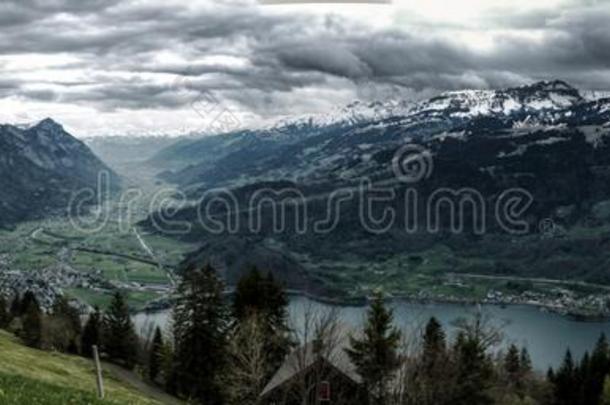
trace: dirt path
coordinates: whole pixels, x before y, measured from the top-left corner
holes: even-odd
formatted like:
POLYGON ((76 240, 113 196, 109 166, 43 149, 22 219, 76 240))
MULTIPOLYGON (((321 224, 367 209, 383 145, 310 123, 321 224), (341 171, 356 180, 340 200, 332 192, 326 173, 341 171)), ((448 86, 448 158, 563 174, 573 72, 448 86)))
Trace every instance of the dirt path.
POLYGON ((163 404, 170 405, 182 405, 185 403, 169 395, 158 388, 148 384, 145 382, 138 376, 134 373, 119 366, 105 362, 103 362, 102 366, 104 370, 111 372, 115 377, 130 385, 145 395, 163 404))
POLYGON ((165 272, 172 286, 172 287, 176 287, 176 283, 174 278, 173 273, 169 268, 166 268, 156 256, 154 252, 142 237, 135 226, 132 228, 135 235, 139 243, 142 248, 149 256, 152 260, 156 262, 158 267, 160 271, 165 272))

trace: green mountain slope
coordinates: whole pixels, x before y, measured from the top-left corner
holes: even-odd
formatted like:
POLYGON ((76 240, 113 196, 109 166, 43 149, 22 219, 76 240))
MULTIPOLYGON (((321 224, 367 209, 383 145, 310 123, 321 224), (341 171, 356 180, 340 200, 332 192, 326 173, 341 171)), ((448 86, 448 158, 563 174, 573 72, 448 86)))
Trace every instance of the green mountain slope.
POLYGON ((5 331, 0 331, 0 404, 113 404, 132 404, 136 405, 157 404, 160 403, 145 396, 133 388, 117 379, 114 375, 104 372, 104 378, 106 397, 104 401, 97 400, 94 369, 92 361, 79 357, 36 350, 21 345, 15 337, 5 331))
POLYGON ((0 403, 7 405, 36 404, 54 405, 75 404, 89 404, 94 405, 109 404, 114 403, 104 400, 98 400, 94 394, 87 392, 58 386, 23 377, 11 375, 5 375, 0 372, 0 403))

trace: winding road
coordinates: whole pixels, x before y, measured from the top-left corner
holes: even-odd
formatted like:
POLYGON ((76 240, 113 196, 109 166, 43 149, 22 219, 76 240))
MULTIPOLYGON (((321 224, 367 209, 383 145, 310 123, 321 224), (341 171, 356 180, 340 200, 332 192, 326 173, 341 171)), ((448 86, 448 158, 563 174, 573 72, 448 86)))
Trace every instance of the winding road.
POLYGON ((153 251, 141 236, 136 227, 134 226, 132 229, 142 248, 157 265, 160 270, 166 272, 168 278, 173 288, 177 285, 172 271, 169 267, 163 265, 163 264, 156 256, 153 251))

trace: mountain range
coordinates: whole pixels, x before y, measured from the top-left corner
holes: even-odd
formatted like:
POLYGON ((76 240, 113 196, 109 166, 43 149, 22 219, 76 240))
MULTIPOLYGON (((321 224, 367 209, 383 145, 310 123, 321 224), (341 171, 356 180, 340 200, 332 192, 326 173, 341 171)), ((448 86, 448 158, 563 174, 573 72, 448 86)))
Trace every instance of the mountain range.
POLYGON ((539 128, 551 129, 556 127, 603 126, 610 121, 610 98, 591 100, 582 97, 576 89, 561 81, 534 83, 536 84, 506 90, 450 92, 419 103, 393 102, 353 103, 332 113, 280 122, 274 126, 252 131, 242 131, 194 140, 186 139, 164 150, 151 160, 155 164, 167 167, 181 167, 181 170, 164 173, 164 177, 179 184, 192 186, 202 182, 202 187, 231 186, 239 179, 254 177, 258 180, 293 179, 318 175, 323 178, 328 176, 327 170, 339 171, 353 164, 353 160, 372 155, 379 149, 386 149, 407 142, 429 142, 435 137, 471 138, 497 131, 532 132, 539 128))
POLYGON ((143 165, 184 193, 188 200, 171 217, 170 225, 182 221, 191 225, 187 233, 156 226, 163 222, 161 213, 153 213, 141 224, 151 231, 200 244, 200 248, 185 259, 184 265, 211 261, 231 284, 252 264, 271 271, 289 286, 327 296, 346 295, 361 296, 372 285, 384 284, 398 293, 406 286, 416 286, 422 273, 432 280, 450 273, 570 279, 609 284, 610 278, 606 270, 610 256, 610 98, 592 97, 560 80, 501 90, 449 92, 417 103, 402 101, 356 102, 324 114, 282 120, 273 125, 212 136, 142 139, 99 138, 80 142, 50 118, 29 126, 0 125, 1 225, 5 227, 26 220, 64 213, 75 191, 96 187, 100 171, 109 173, 112 191, 121 187, 119 178, 87 145, 114 167, 132 171, 143 165), (286 190, 299 198, 280 208, 286 210, 281 231, 272 206, 260 204, 261 220, 252 228, 252 200, 262 192, 282 205, 286 190), (391 209, 393 223, 362 223, 363 198, 376 195, 390 197, 371 205, 369 217, 380 219, 391 209), (498 215, 497 203, 514 190, 521 192, 521 201, 508 200, 505 214, 519 226, 509 232, 498 215), (346 193, 331 231, 324 232, 317 228, 334 208, 333 199, 346 193), (439 189, 453 205, 445 205, 431 214, 439 189), (211 232, 206 219, 232 226, 223 232, 211 232), (230 193, 232 207, 213 199, 200 201, 201 196, 222 196, 230 193), (474 199, 482 202, 482 211, 462 208, 474 199))
MULTIPOLYGON (((419 103, 395 102, 355 103, 327 114, 282 121, 264 128, 195 139, 184 139, 161 151, 148 162, 164 170, 160 176, 180 188, 191 200, 174 218, 194 224, 189 233, 180 237, 202 243, 202 247, 189 261, 211 260, 223 271, 229 282, 235 281, 244 268, 252 264, 273 269, 287 284, 325 293, 366 288, 373 273, 397 286, 406 275, 427 272, 431 274, 457 273, 504 274, 610 282, 605 267, 610 261, 610 227, 610 141, 610 98, 589 98, 563 81, 550 81, 502 90, 449 92, 419 103), (298 232, 296 220, 289 214, 284 232, 276 232, 270 220, 254 232, 244 226, 235 232, 212 234, 198 223, 203 204, 196 199, 216 188, 231 191, 237 202, 240 224, 248 221, 248 203, 258 190, 297 190, 304 198, 308 224, 306 232, 298 232), (393 208, 397 218, 404 218, 414 206, 416 228, 406 233, 404 221, 397 221, 382 233, 361 227, 357 197, 343 203, 340 219, 331 233, 313 232, 314 226, 328 211, 328 201, 333 192, 357 187, 365 179, 392 192, 392 200, 374 207, 372 213, 380 218, 387 206, 393 208), (455 233, 452 212, 439 212, 439 229, 426 229, 428 201, 438 189, 475 191, 485 201, 485 232, 479 232, 472 213, 463 213, 463 229, 455 233), (518 219, 525 232, 507 233, 498 223, 493 207, 506 190, 518 190, 532 198, 518 219), (397 179, 395 161, 405 146, 423 151, 430 161, 430 171, 414 184, 397 179), (416 190, 420 199, 409 208, 408 189, 416 190)), ((216 203, 205 212, 215 218, 227 218, 234 214, 216 203)), ((413 161, 407 160, 398 168, 408 170, 413 161)), ((272 217, 273 211, 266 211, 264 218, 272 217)), ((154 214, 146 224, 153 224, 154 214)))
POLYGON ((20 221, 35 219, 57 214, 66 214, 71 199, 75 192, 87 188, 97 191, 98 175, 103 172, 108 173, 110 188, 116 190, 119 186, 119 178, 100 159, 96 157, 86 145, 65 131, 61 125, 51 119, 45 119, 37 123, 29 126, 0 125, 0 201, 2 205, 0 212, 0 226, 10 226, 20 221))

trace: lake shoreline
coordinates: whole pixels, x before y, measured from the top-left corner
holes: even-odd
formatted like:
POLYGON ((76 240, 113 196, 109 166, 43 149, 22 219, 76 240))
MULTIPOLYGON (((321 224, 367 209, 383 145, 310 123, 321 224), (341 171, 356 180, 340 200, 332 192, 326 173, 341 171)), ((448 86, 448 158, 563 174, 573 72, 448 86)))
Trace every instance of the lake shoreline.
MULTIPOLYGON (((562 308, 537 302, 515 302, 481 301, 469 299, 425 298, 425 299, 403 295, 393 295, 385 299, 389 302, 397 302, 426 305, 427 304, 447 304, 463 306, 489 305, 503 308, 508 307, 516 307, 523 306, 536 308, 543 312, 549 312, 579 322, 610 322, 610 316, 599 314, 585 314, 572 311, 562 307, 562 308)), ((286 295, 290 297, 301 297, 309 299, 317 303, 342 307, 366 307, 370 301, 370 297, 364 296, 333 298, 300 290, 290 289, 286 289, 286 295)), ((164 311, 171 309, 171 303, 167 300, 162 300, 155 303, 133 313, 151 313, 164 311)))
MULTIPOLYGON (((503 308, 508 307, 516 307, 523 306, 536 308, 543 312, 547 311, 578 322, 610 322, 610 316, 598 314, 598 315, 584 314, 570 311, 566 309, 540 303, 524 302, 512 302, 482 301, 466 299, 418 298, 405 295, 394 295, 387 298, 386 301, 391 302, 398 302, 423 305, 430 304, 447 304, 463 306, 475 306, 479 305, 494 306, 503 308)), ((319 303, 344 307, 362 307, 367 306, 370 301, 370 297, 364 296, 356 297, 348 299, 336 298, 330 298, 305 292, 293 291, 288 291, 286 295, 293 296, 304 297, 319 303)))
MULTIPOLYGON (((502 344, 496 349, 500 350, 510 344, 514 344, 527 347, 537 370, 543 372, 550 367, 559 367, 566 349, 572 350, 573 355, 581 356, 594 345, 602 332, 610 336, 610 322, 589 319, 585 322, 577 317, 564 316, 532 305, 521 304, 501 305, 497 303, 455 302, 443 302, 432 300, 407 300, 402 297, 391 297, 395 325, 405 332, 405 336, 418 336, 422 328, 431 317, 435 317, 446 328, 447 336, 454 337, 457 330, 456 320, 468 318, 480 311, 496 326, 502 329, 503 337, 502 344)), ((297 334, 306 323, 309 311, 337 311, 341 323, 347 327, 356 330, 362 326, 367 313, 366 301, 362 297, 358 300, 342 300, 339 307, 337 298, 321 299, 308 298, 306 294, 293 294, 288 295, 288 316, 297 334)), ((134 313, 132 317, 136 330, 142 330, 142 336, 148 336, 152 327, 160 326, 164 330, 171 327, 171 311, 167 304, 164 310, 134 313)))

